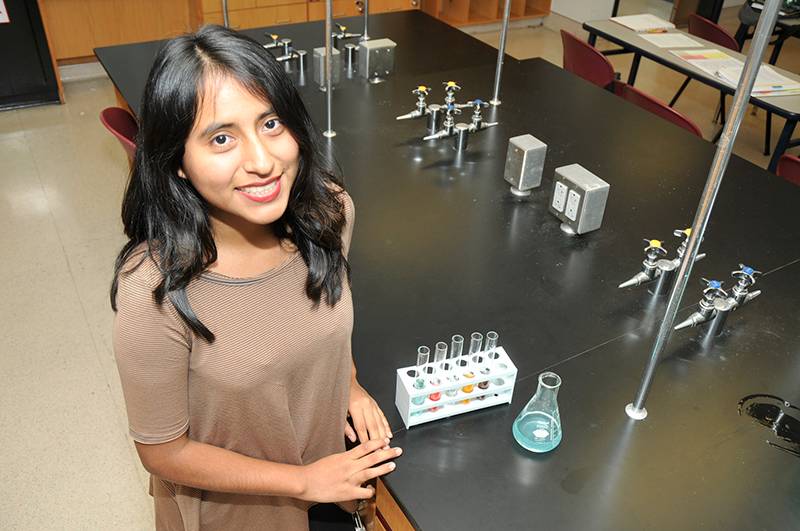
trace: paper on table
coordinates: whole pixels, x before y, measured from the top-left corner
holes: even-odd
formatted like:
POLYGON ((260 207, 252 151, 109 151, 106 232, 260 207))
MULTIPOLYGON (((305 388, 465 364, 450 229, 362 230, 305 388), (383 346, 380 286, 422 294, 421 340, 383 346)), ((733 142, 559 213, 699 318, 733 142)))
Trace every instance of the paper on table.
MULTIPOLYGON (((752 92, 752 94, 763 95, 782 95, 795 94, 800 92, 800 83, 780 74, 767 65, 762 65, 758 73, 752 92)), ((735 67, 722 68, 717 74, 723 81, 732 86, 737 86, 743 69, 743 63, 735 67)))
POLYGON ((651 32, 664 31, 675 28, 675 24, 651 14, 639 14, 637 15, 632 15, 613 17, 609 19, 637 32, 651 32))
POLYGON ((740 61, 730 56, 719 50, 713 49, 704 49, 702 50, 671 50, 672 53, 710 75, 716 76, 719 71, 726 68, 736 67, 742 64, 740 61))
POLYGON ((643 34, 641 37, 651 43, 661 48, 684 48, 701 47, 701 44, 682 33, 677 32, 673 33, 651 34, 643 34))

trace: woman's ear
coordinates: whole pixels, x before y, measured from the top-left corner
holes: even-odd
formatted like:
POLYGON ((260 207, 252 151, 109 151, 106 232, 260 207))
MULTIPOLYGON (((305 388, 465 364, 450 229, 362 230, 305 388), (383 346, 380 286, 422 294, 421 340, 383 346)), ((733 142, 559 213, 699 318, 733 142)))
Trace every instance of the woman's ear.
POLYGON ((179 167, 177 172, 179 177, 183 179, 187 179, 187 177, 185 173, 182 168, 183 167, 179 167))

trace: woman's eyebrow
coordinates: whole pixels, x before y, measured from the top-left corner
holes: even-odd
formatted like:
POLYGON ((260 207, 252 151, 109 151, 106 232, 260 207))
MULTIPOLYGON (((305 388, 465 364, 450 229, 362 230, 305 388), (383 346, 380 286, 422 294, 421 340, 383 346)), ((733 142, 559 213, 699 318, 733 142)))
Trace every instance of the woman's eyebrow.
MULTIPOLYGON (((215 122, 207 126, 200 134, 200 138, 205 137, 210 135, 214 132, 220 129, 235 127, 235 123, 223 123, 215 122)), ((273 108, 269 108, 257 117, 256 122, 258 122, 271 115, 276 114, 273 108)))

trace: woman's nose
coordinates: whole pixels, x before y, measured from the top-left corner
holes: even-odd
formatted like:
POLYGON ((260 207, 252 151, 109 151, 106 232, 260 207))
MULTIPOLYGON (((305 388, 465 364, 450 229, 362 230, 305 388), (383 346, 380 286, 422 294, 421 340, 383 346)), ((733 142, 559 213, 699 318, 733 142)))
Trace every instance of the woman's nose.
POLYGON ((274 165, 274 160, 271 154, 265 145, 257 140, 249 143, 246 153, 246 159, 244 165, 244 169, 249 173, 254 173, 268 177, 271 176, 274 165))

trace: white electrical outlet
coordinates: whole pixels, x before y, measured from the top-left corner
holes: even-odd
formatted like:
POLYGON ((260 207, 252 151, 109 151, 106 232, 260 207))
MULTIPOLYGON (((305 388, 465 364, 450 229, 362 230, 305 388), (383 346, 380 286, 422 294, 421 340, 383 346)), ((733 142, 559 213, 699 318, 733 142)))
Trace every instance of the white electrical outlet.
POLYGON ((569 190, 565 214, 570 220, 574 221, 577 219, 579 203, 580 203, 580 196, 577 192, 573 190, 569 190))
POLYGON ((566 200, 566 196, 568 188, 563 182, 556 182, 554 192, 552 206, 559 212, 563 212, 566 200))

